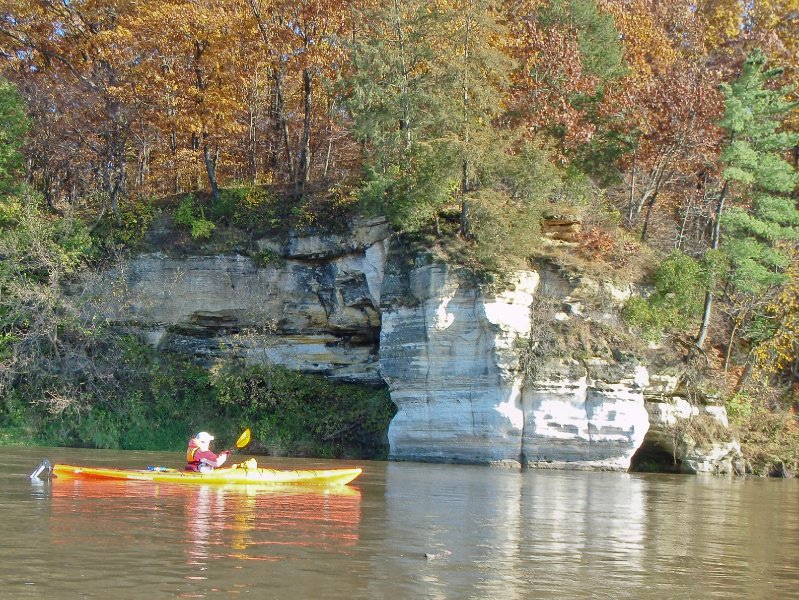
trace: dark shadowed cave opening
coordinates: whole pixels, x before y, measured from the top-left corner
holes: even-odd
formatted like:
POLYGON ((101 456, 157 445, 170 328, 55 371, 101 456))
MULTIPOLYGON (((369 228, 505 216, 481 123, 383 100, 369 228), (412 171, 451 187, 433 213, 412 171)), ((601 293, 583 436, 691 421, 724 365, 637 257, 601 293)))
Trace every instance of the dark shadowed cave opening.
POLYGON ((671 473, 677 473, 681 472, 681 460, 675 458, 672 452, 668 451, 654 441, 645 440, 632 457, 629 472, 648 472, 671 473))

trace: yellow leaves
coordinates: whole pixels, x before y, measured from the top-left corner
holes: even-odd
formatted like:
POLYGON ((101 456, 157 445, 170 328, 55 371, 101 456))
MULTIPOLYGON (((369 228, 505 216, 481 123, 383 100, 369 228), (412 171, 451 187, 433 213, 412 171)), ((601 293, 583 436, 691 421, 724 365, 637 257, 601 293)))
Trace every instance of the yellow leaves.
POLYGON ((789 249, 789 254, 791 262, 786 272, 787 280, 772 301, 766 305, 766 314, 773 324, 774 332, 770 338, 759 344, 754 348, 753 353, 756 361, 755 366, 755 373, 763 382, 770 376, 781 372, 793 365, 799 358, 799 250, 795 246, 789 249))
POLYGON ((655 17, 648 2, 641 0, 633 0, 629 2, 621 2, 613 0, 607 0, 602 4, 614 17, 616 26, 620 33, 625 50, 624 58, 628 65, 631 79, 641 81, 645 86, 653 77, 653 69, 667 70, 677 58, 678 53, 674 46, 674 42, 660 24, 655 22, 655 17))
POLYGON ((707 26, 706 42, 711 49, 718 49, 730 41, 738 38, 743 28, 744 11, 741 0, 707 0, 698 3, 697 13, 706 20, 707 26))

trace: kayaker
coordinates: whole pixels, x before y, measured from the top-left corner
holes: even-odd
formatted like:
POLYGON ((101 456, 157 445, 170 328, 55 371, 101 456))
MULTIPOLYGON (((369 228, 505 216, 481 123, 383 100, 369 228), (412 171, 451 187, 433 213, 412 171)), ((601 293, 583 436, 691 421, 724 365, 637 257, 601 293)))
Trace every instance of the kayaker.
POLYGON ((208 472, 224 464, 229 454, 229 451, 224 451, 217 455, 210 450, 210 443, 214 440, 214 436, 204 431, 195 435, 189 442, 187 453, 187 460, 186 471, 208 472))

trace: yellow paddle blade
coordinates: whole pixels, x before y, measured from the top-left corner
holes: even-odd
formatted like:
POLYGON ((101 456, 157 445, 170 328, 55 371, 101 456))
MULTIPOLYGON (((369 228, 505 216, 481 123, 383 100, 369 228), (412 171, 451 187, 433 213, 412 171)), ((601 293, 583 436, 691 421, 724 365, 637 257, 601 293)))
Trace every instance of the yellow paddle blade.
POLYGON ((248 427, 240 436, 235 443, 236 447, 240 449, 246 446, 250 442, 251 436, 251 432, 248 427))

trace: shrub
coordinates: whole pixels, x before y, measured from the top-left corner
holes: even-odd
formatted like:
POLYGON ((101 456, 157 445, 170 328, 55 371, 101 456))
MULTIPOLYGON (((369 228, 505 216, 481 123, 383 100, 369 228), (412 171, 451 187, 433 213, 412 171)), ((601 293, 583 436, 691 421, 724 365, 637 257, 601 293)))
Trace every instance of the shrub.
POLYGON ((192 239, 198 240, 210 238, 215 227, 214 223, 205 219, 204 209, 201 208, 199 216, 196 215, 194 204, 195 200, 193 194, 188 194, 180 203, 173 216, 174 223, 179 226, 189 229, 192 239))
POLYGON ((223 220, 235 226, 246 230, 259 229, 273 230, 285 225, 278 211, 281 203, 263 187, 255 186, 238 186, 221 190, 219 200, 213 204, 209 211, 209 217, 215 221, 223 220))
POLYGON ((384 457, 387 452, 386 430, 395 410, 386 389, 350 384, 337 384, 318 376, 300 374, 278 366, 246 366, 232 361, 219 365, 212 370, 211 381, 221 406, 237 414, 243 422, 251 423, 262 450, 277 454, 313 455, 330 457, 353 455, 372 457, 384 457))
POLYGON ((648 298, 634 297, 627 301, 623 309, 622 314, 626 321, 640 332, 642 336, 651 341, 658 340, 665 330, 683 332, 696 326, 703 307, 704 294, 708 284, 707 271, 699 261, 679 251, 675 251, 664 260, 654 275, 655 290, 648 298))
POLYGON ((196 240, 201 239, 208 239, 211 237, 212 233, 215 228, 215 224, 203 218, 201 218, 194 221, 191 226, 191 237, 196 240))
POLYGON ((174 223, 179 226, 190 228, 195 218, 194 215, 194 196, 191 194, 187 194, 181 201, 174 213, 173 216, 174 223))
POLYGON ((282 264, 284 260, 280 253, 269 248, 266 248, 252 255, 252 258, 255 265, 260 268, 266 267, 272 265, 276 266, 282 264))
POLYGON ((632 297, 627 301, 622 309, 622 317, 626 322, 640 333, 642 339, 649 342, 657 341, 661 337, 664 327, 664 323, 661 318, 662 314, 655 309, 646 299, 639 297, 632 297))

